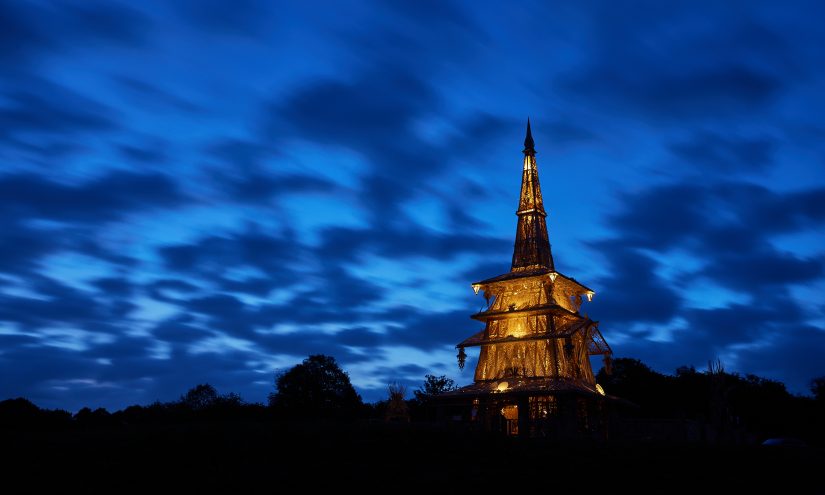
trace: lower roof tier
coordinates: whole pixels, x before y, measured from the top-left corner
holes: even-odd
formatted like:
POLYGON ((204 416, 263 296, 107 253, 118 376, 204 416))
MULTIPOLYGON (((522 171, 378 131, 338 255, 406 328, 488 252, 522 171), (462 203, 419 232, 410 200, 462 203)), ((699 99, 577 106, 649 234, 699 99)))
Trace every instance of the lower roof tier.
POLYGON ((604 339, 598 328, 598 323, 586 318, 581 318, 569 322, 562 326, 556 328, 555 332, 544 332, 531 334, 519 337, 511 336, 492 338, 485 337, 486 330, 481 330, 455 346, 460 348, 480 346, 510 344, 522 342, 567 338, 577 332, 587 331, 586 340, 589 355, 612 355, 612 350, 604 339))
POLYGON ((516 309, 510 309, 499 311, 483 311, 469 316, 473 319, 481 321, 486 321, 492 319, 499 319, 518 318, 530 316, 545 315, 572 317, 578 317, 577 314, 556 304, 542 304, 516 309))
POLYGON ((439 397, 451 397, 474 396, 492 394, 533 393, 537 394, 566 393, 572 392, 590 395, 602 395, 597 389, 595 385, 579 379, 546 377, 536 378, 521 378, 514 377, 487 381, 479 381, 452 391, 440 394, 439 397))

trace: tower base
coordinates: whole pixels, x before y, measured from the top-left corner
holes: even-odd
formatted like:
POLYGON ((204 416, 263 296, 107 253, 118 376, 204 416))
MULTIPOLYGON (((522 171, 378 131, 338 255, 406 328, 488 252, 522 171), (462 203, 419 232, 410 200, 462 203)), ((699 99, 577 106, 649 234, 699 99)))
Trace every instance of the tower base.
POLYGON ((502 386, 502 382, 477 383, 439 396, 435 402, 436 414, 440 421, 465 424, 480 431, 497 432, 510 436, 535 437, 564 440, 589 439, 606 441, 609 437, 611 410, 622 400, 580 387, 559 387, 555 390, 550 390, 546 383, 528 383, 516 382, 509 390, 502 386))

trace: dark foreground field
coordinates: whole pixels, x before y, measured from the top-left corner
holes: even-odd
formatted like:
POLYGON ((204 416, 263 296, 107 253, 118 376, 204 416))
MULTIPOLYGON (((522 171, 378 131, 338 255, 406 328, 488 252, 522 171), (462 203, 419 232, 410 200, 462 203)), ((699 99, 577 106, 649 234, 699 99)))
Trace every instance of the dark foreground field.
POLYGON ((3 486, 22 486, 22 491, 83 490, 111 492, 180 489, 188 491, 207 489, 245 493, 249 491, 276 493, 287 490, 352 487, 390 492, 414 489, 440 492, 444 488, 462 491, 503 487, 535 489, 548 493, 567 488, 580 493, 741 493, 744 489, 754 493, 824 493, 825 452, 821 449, 777 447, 716 447, 697 445, 619 444, 561 444, 451 431, 435 427, 375 424, 283 423, 238 423, 234 424, 155 425, 52 432, 1 432, 0 439, 5 460, 0 468, 3 486))

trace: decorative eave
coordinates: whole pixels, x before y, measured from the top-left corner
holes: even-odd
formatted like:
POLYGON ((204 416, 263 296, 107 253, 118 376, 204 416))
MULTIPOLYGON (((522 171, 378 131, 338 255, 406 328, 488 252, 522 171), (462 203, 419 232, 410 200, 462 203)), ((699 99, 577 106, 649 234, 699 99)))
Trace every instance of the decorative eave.
POLYGON ((484 289, 488 286, 524 278, 539 277, 545 277, 553 283, 559 277, 577 286, 580 294, 584 295, 588 293, 595 294, 593 290, 573 278, 562 274, 556 271, 545 268, 538 268, 533 270, 516 271, 510 272, 494 277, 475 282, 471 285, 475 288, 484 289))
POLYGON ((473 319, 480 321, 485 321, 493 319, 497 320, 502 319, 517 318, 547 314, 551 314, 556 316, 579 317, 576 313, 570 311, 556 304, 543 304, 519 309, 496 311, 483 311, 469 316, 473 319))
POLYGON ((558 339, 563 339, 582 329, 595 324, 592 320, 585 318, 578 321, 573 322, 560 328, 555 332, 546 332, 519 337, 509 336, 491 339, 485 339, 484 336, 485 331, 483 330, 459 343, 456 348, 493 345, 541 340, 558 339))
POLYGON ((577 286, 581 289, 580 293, 583 294, 592 293, 590 294, 595 294, 595 291, 586 286, 575 279, 562 274, 557 272, 555 272, 557 276, 568 281, 569 282, 577 286))

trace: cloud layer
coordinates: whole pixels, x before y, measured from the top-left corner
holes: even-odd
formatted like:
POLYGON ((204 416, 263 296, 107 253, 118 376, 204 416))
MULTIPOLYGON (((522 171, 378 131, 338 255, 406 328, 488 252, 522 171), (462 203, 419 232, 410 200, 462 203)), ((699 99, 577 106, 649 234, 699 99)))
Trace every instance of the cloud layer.
POLYGON ((479 328, 469 317, 483 302, 469 290, 469 283, 507 270, 514 233, 524 119, 531 116, 557 268, 597 289, 597 297, 587 308, 618 355, 639 358, 664 371, 721 357, 728 369, 785 380, 794 392, 806 392, 807 380, 825 373, 819 357, 825 346, 824 270, 825 180, 823 126, 821 4, 802 2, 796 7, 639 4, 619 8, 607 1, 572 6, 435 3, 271 7, 267 2, 245 1, 205 8, 202 2, 39 4, 0 1, 0 81, 0 397, 26 396, 47 407, 111 407, 170 399, 202 381, 260 402, 271 389, 274 373, 312 353, 334 354, 367 400, 380 399, 390 380, 416 386, 426 373, 447 374, 466 384, 473 370, 456 370, 453 345, 479 328))

